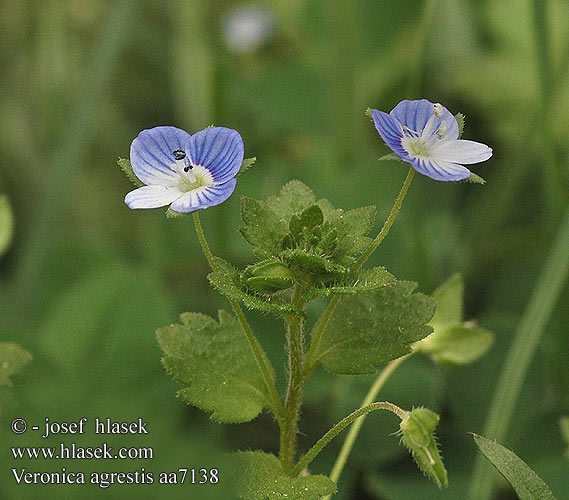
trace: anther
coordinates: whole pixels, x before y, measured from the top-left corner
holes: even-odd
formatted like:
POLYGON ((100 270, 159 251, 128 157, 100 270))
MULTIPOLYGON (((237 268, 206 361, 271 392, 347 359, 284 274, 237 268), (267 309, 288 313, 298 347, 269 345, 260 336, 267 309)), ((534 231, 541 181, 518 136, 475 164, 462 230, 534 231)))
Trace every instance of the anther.
POLYGON ((438 118, 442 117, 442 116, 444 112, 443 106, 439 103, 435 103, 433 106, 433 111, 436 117, 438 118))
POLYGON ((196 182, 196 178, 192 171, 190 170, 194 167, 192 165, 186 162, 186 153, 181 150, 176 150, 172 153, 176 162, 176 168, 180 174, 183 172, 188 174, 188 180, 192 183, 196 182))

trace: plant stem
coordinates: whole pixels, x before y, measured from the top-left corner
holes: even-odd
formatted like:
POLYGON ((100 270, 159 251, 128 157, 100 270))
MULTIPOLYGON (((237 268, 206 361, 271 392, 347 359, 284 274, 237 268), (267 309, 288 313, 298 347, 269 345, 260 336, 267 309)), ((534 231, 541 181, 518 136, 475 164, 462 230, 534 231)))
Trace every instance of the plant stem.
MULTIPOLYGON (((285 413, 284 424, 281 431, 280 456, 283 468, 288 473, 292 473, 294 462, 299 419, 305 378, 304 377, 304 320, 302 316, 290 314, 285 316, 287 324, 287 337, 289 365, 289 381, 285 406, 285 413)), ((297 285, 294 290, 292 300, 292 305, 299 310, 303 310, 305 303, 301 288, 297 285)))
MULTIPOLYGON (((365 420, 365 415, 356 421, 350 429, 330 474, 330 479, 337 483, 350 453, 354 445, 360 430, 365 420)), ((368 392, 362 403, 362 407, 369 405, 377 396, 379 392, 391 375, 402 362, 411 355, 406 355, 390 362, 381 372, 368 392)), ((329 500, 332 495, 328 495, 322 500, 329 500)))
POLYGON ((388 234, 401 207, 413 178, 415 173, 414 167, 410 167, 402 187, 381 230, 376 237, 357 260, 351 268, 352 272, 356 271, 360 268, 388 234))
MULTIPOLYGON (((229 301, 245 335, 252 351, 258 368, 263 378, 269 397, 269 404, 280 426, 285 413, 283 405, 275 386, 273 372, 271 365, 265 352, 255 336, 251 327, 237 302, 230 300, 229 301)), ((198 211, 194 211, 192 214, 199 241, 205 256, 213 272, 217 269, 217 265, 207 242, 199 217, 198 211)))
POLYGON ((331 429, 306 453, 294 468, 293 473, 296 476, 301 473, 327 444, 346 427, 359 418, 374 410, 386 410, 394 413, 404 420, 408 413, 392 403, 386 402, 375 402, 358 409, 353 412, 339 422, 331 429))
MULTIPOLYGON (((493 396, 483 433, 488 438, 503 442, 506 436, 520 391, 531 363, 557 299, 561 293, 569 275, 569 211, 555 239, 528 304, 516 331, 513 342, 506 359, 493 396)), ((470 484, 469 499, 474 500, 490 500, 493 489, 493 471, 482 455, 478 455, 470 484)))
MULTIPOLYGON (((398 195, 382 228, 376 237, 357 260, 352 267, 351 272, 356 272, 376 249, 388 234, 400 209, 405 198, 415 173, 414 169, 410 167, 402 187, 398 195)), ((311 344, 306 357, 305 368, 305 377, 307 380, 316 366, 318 360, 314 358, 318 351, 322 336, 335 309, 341 297, 340 295, 335 295, 331 300, 314 327, 311 337, 311 344)))

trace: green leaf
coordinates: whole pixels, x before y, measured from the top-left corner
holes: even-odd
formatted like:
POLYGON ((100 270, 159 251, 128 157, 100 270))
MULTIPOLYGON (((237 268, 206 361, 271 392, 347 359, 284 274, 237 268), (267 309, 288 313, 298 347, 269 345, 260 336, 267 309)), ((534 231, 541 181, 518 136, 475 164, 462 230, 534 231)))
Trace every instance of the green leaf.
POLYGON ((215 261, 217 265, 217 269, 208 275, 208 279, 213 287, 220 293, 232 300, 241 301, 247 308, 280 313, 285 312, 293 312, 301 315, 302 313, 294 308, 290 303, 286 302, 279 296, 272 296, 268 297, 260 294, 255 290, 244 286, 240 273, 229 263, 221 258, 215 257, 215 261))
POLYGON ((396 161, 403 162, 403 160, 395 153, 390 153, 378 158, 378 161, 394 160, 396 161))
POLYGON ((243 272, 241 277, 243 283, 247 286, 263 293, 270 294, 292 287, 294 283, 293 275, 291 271, 283 264, 279 260, 272 258, 247 267, 243 272))
POLYGON ((490 347, 493 343, 494 337, 491 333, 481 328, 466 323, 462 325, 459 324, 438 330, 426 338, 419 342, 414 347, 415 351, 427 354, 437 363, 444 366, 457 366, 473 362, 482 356, 490 347))
POLYGON ((169 206, 165 213, 166 217, 170 219, 179 219, 188 217, 192 215, 192 213, 191 212, 185 213, 174 211, 169 206))
POLYGON ((475 184, 486 184, 486 180, 474 173, 471 173, 471 174, 468 178, 464 179, 464 182, 474 183, 475 184))
POLYGON ((300 215, 292 215, 289 224, 289 231, 293 239, 301 239, 304 235, 308 236, 314 228, 323 224, 324 220, 323 212, 319 206, 315 204, 310 206, 301 212, 300 215))
POLYGON ((336 489, 334 482, 324 475, 311 475, 300 477, 291 477, 285 474, 277 457, 271 454, 258 451, 235 452, 237 485, 236 483, 236 492, 239 498, 246 500, 317 500, 326 495, 334 493, 336 489))
POLYGON ((434 433, 439 421, 439 416, 426 408, 417 408, 409 412, 405 418, 401 420, 400 427, 402 439, 405 446, 410 450, 412 455, 420 470, 428 477, 436 483, 439 488, 448 486, 448 476, 440 455, 435 438, 434 433))
POLYGON ((333 227, 337 230, 338 234, 337 238, 338 242, 334 253, 334 257, 339 260, 345 255, 350 256, 358 255, 368 247, 372 239, 365 236, 373 229, 376 213, 376 206, 366 206, 345 212, 341 210, 336 211, 337 217, 330 216, 328 219, 333 227))
POLYGON ((461 113, 456 113, 455 117, 457 121, 459 130, 458 138, 462 138, 461 137, 464 131, 465 121, 465 115, 461 113))
POLYGON ((311 189, 298 180, 293 180, 284 185, 278 196, 274 196, 267 199, 267 204, 274 212, 287 221, 289 221, 292 215, 304 210, 316 202, 315 196, 311 189))
POLYGON ((7 250, 12 240, 13 232, 13 215, 9 200, 7 195, 0 195, 0 256, 2 256, 7 250))
POLYGON ((288 225, 284 218, 276 213, 266 202, 256 200, 246 197, 242 197, 240 207, 241 211, 241 215, 245 225, 238 229, 247 242, 254 247, 254 253, 261 258, 266 258, 278 255, 282 248, 282 242, 284 237, 288 232, 288 225))
POLYGON ((140 187, 146 185, 141 181, 136 176, 133 171, 131 163, 129 159, 118 158, 118 163, 121 169, 129 179, 133 182, 135 186, 140 187))
POLYGON ((285 250, 281 255, 281 259, 293 273, 298 281, 317 286, 326 283, 342 279, 348 274, 349 270, 343 266, 334 262, 327 258, 321 255, 317 255, 301 249, 285 250))
POLYGON ((244 159, 240 168, 236 176, 237 177, 241 175, 249 169, 256 161, 256 157, 251 157, 253 158, 246 158, 244 159))
POLYGON ((473 433, 473 437, 478 448, 489 462, 495 467, 510 484, 517 494, 520 500, 556 500, 550 489, 544 481, 522 460, 513 452, 496 442, 479 435, 473 433))
POLYGON ((462 322, 463 318, 463 304, 464 288, 462 276, 457 273, 452 276, 435 290, 432 295, 436 303, 436 311, 430 323, 435 327, 435 329, 457 324, 462 322))
POLYGON ((32 355, 16 343, 7 341, 2 341, 0 344, 0 386, 5 386, 12 387, 12 382, 10 377, 20 372, 32 359, 32 355))
POLYGON ((435 330, 432 334, 414 345, 414 350, 429 355, 433 361, 441 365, 454 366, 473 362, 483 355, 492 345, 494 338, 492 333, 476 326, 475 322, 462 322, 463 310, 463 300, 464 288, 462 278, 459 274, 455 274, 432 293, 437 306, 436 311, 430 323, 435 330))
POLYGON ((335 282, 323 287, 310 289, 306 294, 310 297, 328 296, 331 294, 350 294, 367 293, 375 291, 382 287, 395 284, 395 277, 383 267, 375 267, 370 269, 361 270, 354 276, 350 276, 346 279, 335 282))
POLYGON ((177 394, 186 402, 212 413, 211 418, 219 422, 237 423, 250 421, 260 413, 269 401, 263 379, 257 367, 254 356, 237 320, 227 312, 219 311, 219 322, 206 315, 195 313, 185 313, 180 316, 182 324, 173 324, 158 330, 157 335, 160 346, 164 352, 163 363, 167 370, 177 381, 188 385, 177 394))
POLYGON ((379 365, 407 354, 411 351, 410 345, 428 335, 433 329, 426 324, 432 317, 435 306, 433 299, 420 293, 412 293, 416 287, 416 283, 401 281, 392 286, 382 288, 373 293, 345 297, 337 306, 315 354, 327 371, 339 374, 363 374, 374 373, 379 365))

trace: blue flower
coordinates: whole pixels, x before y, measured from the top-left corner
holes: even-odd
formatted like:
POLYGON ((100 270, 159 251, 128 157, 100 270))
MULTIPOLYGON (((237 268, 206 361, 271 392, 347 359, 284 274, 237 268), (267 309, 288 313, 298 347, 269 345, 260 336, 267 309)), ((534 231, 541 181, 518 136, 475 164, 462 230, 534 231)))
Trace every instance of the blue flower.
POLYGON ((375 126, 381 137, 396 155, 409 164, 418 172, 438 181, 457 181, 468 178, 472 173, 462 164, 472 164, 484 161, 492 156, 492 149, 485 145, 477 142, 458 139, 459 131, 457 120, 444 106, 424 100, 403 100, 389 114, 373 109, 372 116, 375 126))
POLYGON ((130 150, 130 159, 134 174, 146 185, 128 193, 125 198, 125 203, 132 209, 161 207, 169 205, 173 211, 185 213, 217 205, 226 200, 233 193, 236 183, 235 176, 239 170, 243 161, 244 149, 242 138, 237 131, 222 127, 211 127, 192 135, 178 128, 167 126, 162 126, 142 131, 132 142, 130 150))

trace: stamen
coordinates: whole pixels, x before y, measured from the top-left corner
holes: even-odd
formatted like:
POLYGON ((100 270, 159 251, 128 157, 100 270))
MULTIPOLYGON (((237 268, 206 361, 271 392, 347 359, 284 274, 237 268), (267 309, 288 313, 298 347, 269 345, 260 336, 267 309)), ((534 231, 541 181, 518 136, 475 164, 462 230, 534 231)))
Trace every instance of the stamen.
POLYGON ((443 116, 444 110, 443 106, 439 103, 435 103, 433 106, 433 111, 436 117, 439 118, 443 116))
POLYGON ((408 126, 404 125, 402 127, 404 135, 408 136, 409 137, 418 138, 419 136, 419 134, 415 131, 409 128, 408 126))
POLYGON ((445 137, 448 131, 448 127, 447 122, 443 120, 440 125, 439 129, 437 130, 436 135, 441 139, 445 137))
POLYGON ((190 164, 186 164, 186 157, 187 157, 185 152, 181 150, 176 150, 172 153, 176 162, 176 168, 181 175, 186 174, 188 179, 191 183, 195 183, 197 179, 194 174, 191 170, 194 167, 190 164))

